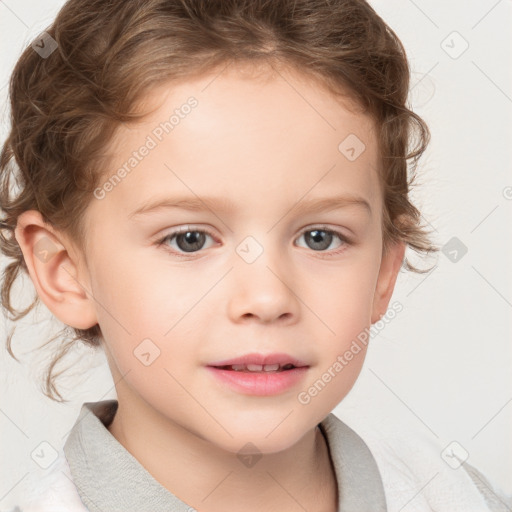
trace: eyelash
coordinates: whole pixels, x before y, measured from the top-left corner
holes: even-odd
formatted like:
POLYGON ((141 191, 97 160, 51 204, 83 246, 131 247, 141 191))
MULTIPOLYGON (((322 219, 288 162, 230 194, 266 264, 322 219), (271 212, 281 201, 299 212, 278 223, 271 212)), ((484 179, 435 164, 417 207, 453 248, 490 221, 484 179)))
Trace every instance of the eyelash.
MULTIPOLYGON (((328 252, 324 251, 311 251, 317 252, 324 257, 333 257, 338 255, 345 251, 352 243, 347 237, 340 232, 326 226, 319 225, 304 229, 299 235, 298 239, 305 233, 313 231, 324 231, 338 237, 341 241, 343 243, 341 247, 336 250, 328 252)), ((166 245, 164 244, 167 240, 171 240, 177 236, 189 232, 196 232, 208 235, 217 242, 216 237, 208 230, 202 229, 198 229, 188 226, 186 227, 180 228, 167 234, 163 237, 157 240, 156 244, 158 247, 166 245)), ((186 259, 190 259, 197 253, 201 251, 191 252, 189 256, 183 255, 186 253, 181 253, 169 248, 169 246, 165 246, 164 250, 180 258, 186 259)))

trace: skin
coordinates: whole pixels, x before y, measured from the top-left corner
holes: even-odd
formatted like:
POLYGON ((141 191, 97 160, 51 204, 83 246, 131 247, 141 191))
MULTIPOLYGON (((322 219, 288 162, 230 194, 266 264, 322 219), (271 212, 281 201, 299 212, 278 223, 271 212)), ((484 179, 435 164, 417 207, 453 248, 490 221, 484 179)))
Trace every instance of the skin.
POLYGON ((110 147, 112 159, 105 180, 115 172, 171 112, 193 95, 199 103, 104 199, 92 199, 86 213, 87 249, 83 254, 66 234, 46 225, 36 210, 21 214, 15 233, 41 301, 65 324, 84 329, 99 323, 120 406, 109 431, 160 483, 189 505, 204 511, 237 510, 242 499, 246 510, 336 510, 336 483, 326 444, 317 426, 349 392, 358 377, 366 354, 364 349, 308 404, 299 403, 297 393, 308 389, 350 346, 353 340, 386 312, 404 255, 404 243, 394 244, 384 255, 381 226, 383 202, 377 172, 379 165, 373 120, 296 71, 282 69, 278 72, 232 65, 224 70, 155 89, 145 100, 156 109, 142 124, 121 127, 110 147), (204 367, 208 363, 249 353, 286 352, 311 365, 302 382, 290 390, 274 396, 249 396, 222 385, 204 367), (217 206, 205 211, 162 209, 140 217, 129 217, 133 211, 152 200, 175 195, 228 198, 234 205, 232 212, 217 206), (370 203, 371 213, 356 204, 328 211, 296 213, 296 206, 308 200, 346 194, 359 195, 370 203), (210 231, 195 253, 182 250, 191 245, 173 238, 158 246, 158 241, 174 229, 189 226, 210 231), (337 147, 351 133, 367 146, 355 161, 349 161, 337 147), (252 263, 245 262, 236 249, 248 235, 257 240, 264 252, 252 263), (161 353, 148 367, 135 357, 133 351, 148 337, 161 353), (324 248, 318 249, 307 235, 320 225, 341 232, 351 243, 323 234, 324 248), (55 255, 46 263, 34 257, 34 245, 45 236, 55 245, 55 255), (250 441, 263 456, 253 467, 245 467, 236 455, 250 441))

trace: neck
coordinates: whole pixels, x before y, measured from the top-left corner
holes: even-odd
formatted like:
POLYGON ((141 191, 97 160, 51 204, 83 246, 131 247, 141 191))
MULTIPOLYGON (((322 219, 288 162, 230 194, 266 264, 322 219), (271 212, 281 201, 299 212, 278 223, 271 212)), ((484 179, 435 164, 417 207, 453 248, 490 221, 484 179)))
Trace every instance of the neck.
POLYGON ((263 454, 256 462, 246 459, 244 464, 236 453, 228 452, 172 421, 160 415, 146 404, 144 408, 130 406, 124 408, 120 399, 119 406, 113 421, 108 428, 110 432, 160 484, 184 502, 199 510, 207 512, 239 510, 242 501, 245 512, 282 510, 293 511, 313 510, 331 512, 337 510, 337 485, 326 442, 318 426, 307 432, 294 446, 276 453, 263 454))

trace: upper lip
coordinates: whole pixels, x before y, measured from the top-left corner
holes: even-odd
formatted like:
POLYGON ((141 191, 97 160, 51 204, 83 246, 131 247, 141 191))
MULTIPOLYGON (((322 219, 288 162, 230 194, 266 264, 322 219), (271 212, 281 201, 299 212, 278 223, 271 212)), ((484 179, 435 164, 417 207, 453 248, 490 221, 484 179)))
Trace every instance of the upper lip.
POLYGON ((243 364, 245 365, 252 364, 265 365, 278 364, 282 366, 289 364, 292 364, 296 367, 300 367, 309 366, 306 362, 285 353, 274 353, 268 354, 250 353, 235 358, 217 361, 208 364, 208 366, 227 366, 239 364, 243 364))

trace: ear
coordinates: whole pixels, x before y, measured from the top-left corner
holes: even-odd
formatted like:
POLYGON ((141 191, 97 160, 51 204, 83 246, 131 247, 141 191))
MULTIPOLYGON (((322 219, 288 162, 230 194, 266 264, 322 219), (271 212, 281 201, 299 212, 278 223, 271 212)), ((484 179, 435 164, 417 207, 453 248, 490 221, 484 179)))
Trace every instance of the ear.
POLYGON ((61 321, 69 326, 81 329, 88 329, 98 323, 93 298, 90 293, 89 279, 84 265, 82 265, 79 252, 67 237, 45 222, 40 212, 33 210, 23 212, 19 217, 15 230, 15 237, 22 251, 29 274, 39 297, 53 314, 61 321))
POLYGON ((383 254, 373 302, 373 306, 371 318, 371 324, 377 322, 386 311, 395 286, 396 280, 403 261, 406 247, 405 242, 398 242, 389 246, 387 250, 383 254))

